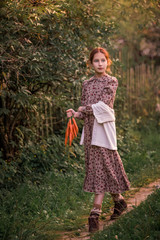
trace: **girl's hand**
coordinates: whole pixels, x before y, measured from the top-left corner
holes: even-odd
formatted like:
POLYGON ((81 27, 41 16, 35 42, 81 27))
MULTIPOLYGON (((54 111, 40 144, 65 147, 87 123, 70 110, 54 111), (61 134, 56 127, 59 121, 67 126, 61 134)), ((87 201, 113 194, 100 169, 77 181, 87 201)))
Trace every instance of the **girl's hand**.
POLYGON ((67 111, 66 109, 67 116, 68 118, 72 116, 73 114, 74 116, 75 111, 72 109, 68 109, 67 111))
POLYGON ((75 112, 74 114, 74 118, 78 118, 80 114, 79 112, 75 112))
POLYGON ((78 112, 84 111, 85 110, 85 106, 81 106, 78 108, 78 112))

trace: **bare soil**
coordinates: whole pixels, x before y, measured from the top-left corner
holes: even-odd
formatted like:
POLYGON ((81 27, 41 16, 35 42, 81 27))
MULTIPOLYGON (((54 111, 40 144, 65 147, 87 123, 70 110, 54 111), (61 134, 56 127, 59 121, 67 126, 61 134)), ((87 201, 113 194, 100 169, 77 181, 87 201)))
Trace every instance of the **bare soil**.
MULTIPOLYGON (((153 182, 146 186, 139 189, 133 188, 129 191, 134 192, 134 195, 126 200, 127 202, 128 207, 126 211, 121 215, 123 215, 127 213, 133 209, 133 208, 138 206, 141 202, 145 201, 149 195, 153 193, 153 192, 156 188, 160 188, 160 179, 159 179, 154 182, 153 182)), ((82 229, 78 229, 77 231, 67 232, 63 232, 62 235, 59 239, 64 240, 86 240, 90 239, 91 235, 88 231, 87 216, 86 218, 86 224, 84 228, 82 229), (77 236, 74 235, 79 235, 77 236)), ((100 220, 100 230, 98 231, 102 231, 104 227, 106 227, 115 222, 117 220, 114 220, 110 221, 110 216, 113 210, 112 208, 112 210, 110 213, 104 214, 103 215, 103 219, 105 216, 105 220, 100 220)))

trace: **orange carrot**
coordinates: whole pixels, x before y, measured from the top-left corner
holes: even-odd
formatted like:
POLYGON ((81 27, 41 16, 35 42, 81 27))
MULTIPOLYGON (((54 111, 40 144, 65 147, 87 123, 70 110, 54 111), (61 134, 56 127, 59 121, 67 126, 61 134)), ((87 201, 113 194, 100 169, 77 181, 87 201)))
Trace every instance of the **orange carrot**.
POLYGON ((75 128, 74 124, 72 122, 72 126, 73 138, 74 139, 76 135, 75 128))
MULTIPOLYGON (((73 136, 72 129, 72 125, 70 121, 69 129, 70 127, 69 136, 69 144, 71 147, 72 139, 72 134, 73 136)), ((71 120, 71 119, 70 118, 70 120, 71 120)))
POLYGON ((74 123, 72 126, 74 135, 74 137, 77 137, 77 134, 74 123))
POLYGON ((75 126, 76 131, 78 134, 78 127, 76 122, 74 118, 74 116, 72 119, 75 126))
POLYGON ((65 146, 67 145, 68 139, 69 137, 69 146, 71 146, 72 142, 75 137, 77 137, 78 129, 78 127, 74 118, 72 117, 71 117, 68 122, 65 135, 65 146), (73 124, 72 122, 73 119, 73 124))

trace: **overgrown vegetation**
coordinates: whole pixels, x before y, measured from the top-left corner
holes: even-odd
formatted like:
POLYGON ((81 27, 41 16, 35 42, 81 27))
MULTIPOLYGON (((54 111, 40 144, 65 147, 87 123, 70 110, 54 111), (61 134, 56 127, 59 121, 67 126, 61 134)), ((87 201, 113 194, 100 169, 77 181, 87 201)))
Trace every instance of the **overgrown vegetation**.
POLYGON ((130 240, 138 239, 159 240, 160 232, 160 200, 159 202, 160 194, 160 190, 158 189, 150 196, 148 198, 145 202, 141 203, 138 207, 119 219, 115 224, 109 227, 103 231, 91 238, 91 239, 100 240, 113 240, 117 239, 124 240, 132 239, 130 240))
MULTIPOLYGON (((1 215, 0 222, 2 239, 6 240, 15 239, 53 239, 57 239, 59 233, 57 230, 76 230, 85 224, 87 218, 82 218, 83 215, 88 215, 93 203, 93 194, 84 193, 82 189, 84 177, 84 158, 83 147, 79 147, 78 143, 74 143, 74 151, 68 152, 69 156, 67 157, 65 152, 60 146, 64 138, 60 142, 60 137, 52 137, 45 142, 40 147, 39 144, 28 147, 23 151, 22 168, 24 171, 23 181, 21 180, 14 189, 7 190, 7 186, 13 183, 16 178, 10 179, 5 179, 7 185, 1 191, 1 205, 0 209, 1 215)), ((137 131, 137 129, 131 128, 131 121, 124 127, 125 135, 120 133, 121 129, 118 129, 119 143, 119 150, 127 173, 133 187, 138 187, 143 186, 157 178, 160 172, 159 149, 160 135, 152 125, 152 132, 146 131, 137 131)), ((109 195, 106 195, 103 206, 103 211, 106 212, 111 208, 112 201, 109 195)))
MULTIPOLYGON (((56 2, 49 0, 34 6, 27 0, 15 1, 7 0, 1 5, 0 18, 0 48, 1 74, 0 117, 0 132, 1 136, 0 141, 2 154, 5 160, 10 161, 19 156, 20 148, 29 139, 32 134, 35 137, 34 127, 37 120, 32 116, 38 117, 38 105, 43 99, 53 103, 55 121, 61 123, 64 118, 66 108, 74 106, 79 100, 80 93, 77 96, 77 88, 81 83, 80 79, 86 71, 86 53, 88 53, 88 49, 99 44, 104 44, 103 38, 108 45, 107 36, 114 30, 114 25, 110 24, 106 29, 105 23, 101 19, 95 5, 92 1, 80 1, 78 5, 76 0, 64 0, 56 2), (50 97, 46 98, 48 93, 50 93, 50 97)), ((62 128, 62 124, 57 123, 54 127, 54 131, 58 131, 62 128)))

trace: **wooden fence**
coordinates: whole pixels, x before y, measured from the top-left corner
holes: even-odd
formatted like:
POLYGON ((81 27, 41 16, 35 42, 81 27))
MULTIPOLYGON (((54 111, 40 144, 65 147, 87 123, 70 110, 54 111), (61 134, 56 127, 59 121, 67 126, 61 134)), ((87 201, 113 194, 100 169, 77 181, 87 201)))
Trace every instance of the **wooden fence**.
POLYGON ((123 56, 122 51, 117 52, 114 57, 119 59, 120 63, 122 63, 122 66, 115 70, 113 65, 113 75, 120 75, 120 86, 124 86, 126 90, 126 95, 127 107, 129 114, 146 115, 146 116, 150 114, 150 113, 154 113, 156 108, 156 104, 159 103, 160 99, 160 94, 159 96, 160 88, 160 67, 155 65, 153 60, 146 61, 146 60, 136 63, 135 61, 131 60, 130 52, 126 52, 127 56, 123 56))

